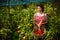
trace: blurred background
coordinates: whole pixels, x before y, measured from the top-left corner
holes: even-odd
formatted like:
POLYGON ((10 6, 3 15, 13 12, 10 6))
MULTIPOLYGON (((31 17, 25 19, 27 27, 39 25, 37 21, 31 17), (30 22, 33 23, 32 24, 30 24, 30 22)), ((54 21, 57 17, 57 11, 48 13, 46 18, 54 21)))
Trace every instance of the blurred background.
POLYGON ((33 32, 32 32, 34 24, 33 23, 33 16, 37 11, 37 6, 35 5, 39 4, 43 4, 45 9, 44 8, 44 12, 48 13, 48 24, 46 24, 46 28, 47 32, 44 38, 42 39, 45 40, 60 40, 60 2, 59 4, 60 0, 0 0, 0 40, 23 40, 24 36, 26 40, 35 40, 35 37, 33 32))

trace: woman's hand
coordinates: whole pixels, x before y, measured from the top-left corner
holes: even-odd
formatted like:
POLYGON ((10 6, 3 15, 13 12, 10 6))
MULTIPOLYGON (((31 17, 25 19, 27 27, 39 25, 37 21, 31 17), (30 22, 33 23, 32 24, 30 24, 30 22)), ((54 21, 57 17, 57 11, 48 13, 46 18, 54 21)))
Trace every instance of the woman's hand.
POLYGON ((40 24, 36 24, 38 25, 39 28, 40 26, 40 24))
POLYGON ((40 29, 40 24, 37 24, 38 28, 39 31, 40 29))

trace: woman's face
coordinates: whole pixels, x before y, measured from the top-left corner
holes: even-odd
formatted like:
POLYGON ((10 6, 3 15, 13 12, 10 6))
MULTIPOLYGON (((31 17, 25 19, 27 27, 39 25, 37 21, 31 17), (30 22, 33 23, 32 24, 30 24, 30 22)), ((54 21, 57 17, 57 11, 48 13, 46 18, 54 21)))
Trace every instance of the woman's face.
POLYGON ((39 5, 38 7, 38 10, 39 12, 43 10, 42 9, 39 5))

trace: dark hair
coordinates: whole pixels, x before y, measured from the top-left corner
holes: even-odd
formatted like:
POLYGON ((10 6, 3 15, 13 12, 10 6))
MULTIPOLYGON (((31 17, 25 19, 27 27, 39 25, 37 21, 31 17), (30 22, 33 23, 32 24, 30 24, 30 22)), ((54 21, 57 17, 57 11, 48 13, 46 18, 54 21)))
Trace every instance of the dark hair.
POLYGON ((44 6, 40 4, 40 6, 38 3, 37 7, 38 6, 42 8, 42 12, 44 12, 44 6))

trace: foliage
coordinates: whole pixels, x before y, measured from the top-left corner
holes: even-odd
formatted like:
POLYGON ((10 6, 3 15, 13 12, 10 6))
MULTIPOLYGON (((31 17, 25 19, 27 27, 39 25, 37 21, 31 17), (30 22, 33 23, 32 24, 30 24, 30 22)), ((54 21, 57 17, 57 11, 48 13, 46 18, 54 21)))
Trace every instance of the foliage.
MULTIPOLYGON (((26 6, 28 7, 21 6, 23 5, 19 6, 4 6, 0 8, 0 34, 1 40, 8 40, 6 39, 10 40, 22 40, 23 37, 25 37, 29 40, 34 40, 34 33, 32 32, 34 24, 33 23, 33 16, 37 11, 37 6, 34 5, 36 4, 30 4, 28 5, 26 6), (11 39, 9 39, 9 38, 10 38, 11 39)), ((55 4, 48 3, 44 3, 44 8, 45 6, 44 12, 47 12, 48 18, 48 24, 46 24, 46 26, 47 32, 45 37, 44 40, 59 40, 60 36, 60 30, 59 32, 60 26, 59 28, 60 24, 60 20, 59 16, 60 18, 59 13, 60 12, 59 9, 60 11, 59 6, 58 4, 55 8, 54 6, 54 10, 52 6, 53 5, 55 4)))

